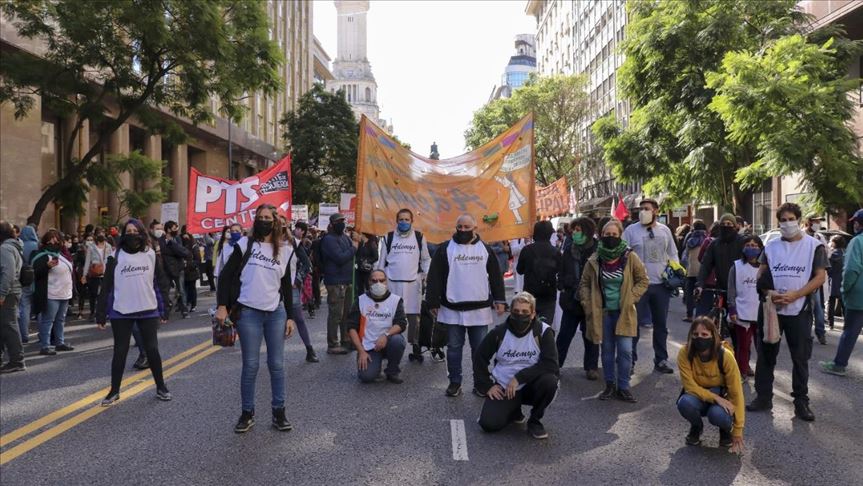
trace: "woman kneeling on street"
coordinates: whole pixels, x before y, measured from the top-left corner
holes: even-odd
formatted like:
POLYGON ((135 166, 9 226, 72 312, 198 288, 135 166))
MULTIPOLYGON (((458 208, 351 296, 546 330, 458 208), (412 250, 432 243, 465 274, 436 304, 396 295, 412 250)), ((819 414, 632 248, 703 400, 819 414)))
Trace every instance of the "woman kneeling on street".
POLYGON ((683 389, 677 403, 679 413, 691 423, 690 433, 686 436, 686 445, 700 445, 703 426, 702 417, 707 416, 710 423, 718 427, 720 432, 719 446, 729 448, 731 453, 741 454, 744 448, 743 435, 745 414, 744 407, 744 398, 739 369, 733 353, 720 338, 713 320, 707 317, 701 316, 693 320, 688 336, 687 343, 678 353, 678 363, 683 389))
POLYGON ((234 316, 238 316, 235 323, 239 335, 242 354, 241 388, 242 412, 234 430, 237 434, 247 432, 255 424, 254 417, 255 382, 260 362, 260 349, 262 341, 267 341, 267 364, 270 375, 272 395, 272 424, 279 431, 290 431, 292 427, 285 415, 286 389, 284 363, 284 339, 292 335, 295 325, 292 319, 292 275, 288 265, 295 258, 292 247, 283 237, 283 228, 277 216, 277 209, 271 205, 261 205, 256 211, 252 234, 238 241, 218 280, 216 320, 221 324, 227 319, 229 308, 234 316))
POLYGON ((559 375, 558 355, 553 329, 537 318, 535 298, 529 293, 521 292, 511 301, 511 314, 505 322, 497 326, 484 337, 473 358, 475 388, 486 396, 479 419, 479 425, 487 432, 499 431, 512 422, 522 424, 526 420, 521 408, 524 404, 532 406, 528 423, 528 431, 535 439, 546 439, 548 435, 541 421, 545 411, 555 397, 558 389, 559 375), (490 372, 488 368, 493 357, 495 362, 490 372))

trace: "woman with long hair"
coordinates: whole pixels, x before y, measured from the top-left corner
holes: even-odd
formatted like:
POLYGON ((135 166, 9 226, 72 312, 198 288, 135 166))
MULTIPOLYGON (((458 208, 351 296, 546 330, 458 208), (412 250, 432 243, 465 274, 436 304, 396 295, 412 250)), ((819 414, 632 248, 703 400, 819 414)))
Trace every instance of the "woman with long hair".
POLYGON ((218 282, 218 278, 222 269, 230 257, 236 244, 243 236, 242 226, 236 223, 229 226, 225 226, 222 231, 222 234, 215 250, 216 254, 214 265, 214 275, 218 282))
POLYGON ((33 313, 39 315, 39 329, 40 355, 55 355, 57 351, 70 351, 75 349, 66 343, 64 337, 64 327, 69 301, 73 298, 74 275, 74 265, 63 247, 63 236, 57 229, 50 229, 41 237, 41 245, 37 253, 32 256, 32 265, 35 275, 35 290, 33 296, 33 313), (49 348, 54 344, 54 349, 49 348))
POLYGON ((741 242, 740 256, 734 263, 729 271, 728 282, 728 289, 729 319, 734 325, 735 338, 734 342, 736 359, 740 370, 744 378, 754 376, 754 372, 749 365, 751 344, 755 341, 758 312, 760 305, 759 297, 756 287, 757 274, 759 266, 758 259, 764 248, 762 241, 758 236, 750 235, 743 238, 741 242))
POLYGON ((105 329, 107 320, 110 319, 114 343, 114 349, 111 370, 111 387, 106 398, 101 402, 102 406, 110 406, 120 399, 120 388, 132 333, 135 325, 139 328, 144 350, 156 385, 158 400, 169 401, 172 397, 164 382, 161 357, 158 349, 157 332, 160 325, 168 322, 168 291, 170 283, 154 250, 143 223, 136 219, 130 219, 123 228, 119 238, 119 245, 114 255, 108 258, 96 313, 96 321, 100 329, 105 329))
POLYGON ((229 308, 237 320, 235 324, 239 333, 242 355, 241 393, 242 411, 234 430, 237 434, 247 432, 255 423, 255 382, 260 363, 260 348, 263 340, 267 346, 267 359, 272 395, 272 424, 279 431, 289 431, 293 426, 286 420, 285 407, 286 397, 284 363, 284 339, 291 336, 294 330, 292 293, 293 285, 290 263, 294 256, 292 247, 284 238, 284 229, 278 217, 276 207, 266 204, 257 208, 251 236, 242 239, 235 245, 229 260, 221 272, 217 292, 218 307, 215 317, 217 322, 224 323, 228 316, 229 308))
POLYGON ((733 354, 725 345, 713 320, 705 316, 701 316, 694 319, 687 336, 687 343, 680 351, 677 358, 683 390, 677 402, 678 411, 692 425, 686 439, 686 445, 700 445, 703 426, 702 417, 707 417, 710 423, 718 427, 720 432, 719 447, 727 447, 731 453, 741 454, 744 448, 743 435, 745 415, 743 390, 738 367, 733 354))

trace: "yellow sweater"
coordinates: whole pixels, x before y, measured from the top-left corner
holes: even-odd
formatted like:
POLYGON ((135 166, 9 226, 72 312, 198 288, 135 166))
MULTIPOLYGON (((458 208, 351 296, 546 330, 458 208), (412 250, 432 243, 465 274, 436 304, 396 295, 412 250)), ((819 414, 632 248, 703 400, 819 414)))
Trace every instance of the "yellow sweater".
POLYGON ((685 392, 695 396, 707 403, 715 403, 714 397, 709 388, 716 387, 725 387, 728 391, 728 399, 734 406, 732 435, 736 437, 742 437, 743 433, 745 417, 745 407, 741 376, 736 361, 732 352, 722 347, 722 352, 726 353, 723 359, 724 370, 720 375, 718 359, 704 362, 697 357, 691 362, 688 358, 688 349, 685 345, 679 352, 677 360, 683 387, 685 392))

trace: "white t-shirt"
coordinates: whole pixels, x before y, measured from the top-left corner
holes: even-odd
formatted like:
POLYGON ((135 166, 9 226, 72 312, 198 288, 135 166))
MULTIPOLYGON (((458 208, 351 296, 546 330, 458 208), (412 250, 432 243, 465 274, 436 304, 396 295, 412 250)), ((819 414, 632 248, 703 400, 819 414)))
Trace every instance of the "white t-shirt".
POLYGON ((389 297, 383 301, 377 302, 365 294, 360 296, 358 302, 361 317, 360 332, 359 332, 363 348, 367 351, 374 350, 375 342, 392 327, 394 318, 401 298, 397 295, 391 293, 389 297))
POLYGON ((113 309, 122 314, 129 314, 158 309, 158 302, 154 287, 156 255, 152 248, 146 251, 129 254, 122 250, 118 252, 116 266, 114 272, 113 309))
MULTIPOLYGON (((54 300, 68 300, 72 298, 73 294, 73 264, 61 254, 58 257, 59 264, 49 269, 47 284, 47 298, 54 300)), ((54 258, 49 254, 49 260, 54 258)))
POLYGON ((632 223, 624 231, 622 237, 635 252, 644 264, 648 275, 650 284, 659 284, 663 283, 662 274, 669 261, 678 262, 678 256, 674 238, 669 228, 661 223, 657 223, 652 229, 653 237, 651 238, 647 227, 639 223, 632 223))
MULTIPOLYGON (((273 311, 279 306, 281 298, 280 292, 281 280, 288 270, 288 262, 293 256, 293 250, 288 242, 283 241, 280 246, 278 259, 273 258, 273 244, 255 242, 251 249, 251 254, 240 276, 241 288, 238 302, 243 305, 261 311, 273 311)), ((247 238, 243 237, 236 246, 243 253, 247 247, 247 238)))
MULTIPOLYGON (((491 372, 495 382, 505 388, 519 371, 538 363, 540 358, 540 347, 532 330, 522 337, 518 337, 510 331, 507 330, 495 356, 495 365, 491 372)), ((551 327, 543 322, 541 336, 551 327)), ((522 388, 525 384, 519 384, 518 389, 522 388)))

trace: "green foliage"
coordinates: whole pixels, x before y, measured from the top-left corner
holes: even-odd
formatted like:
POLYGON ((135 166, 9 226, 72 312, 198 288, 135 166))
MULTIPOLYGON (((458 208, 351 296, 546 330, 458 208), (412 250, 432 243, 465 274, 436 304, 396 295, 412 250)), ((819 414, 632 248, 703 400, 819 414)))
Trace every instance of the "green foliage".
POLYGON ((623 97, 631 100, 633 108, 628 126, 623 129, 610 117, 597 121, 592 129, 615 176, 624 181, 644 180, 646 193, 666 192, 670 204, 695 200, 711 201, 740 212, 743 189, 757 187, 770 175, 788 175, 804 167, 814 169, 803 173, 819 201, 837 200, 823 190, 830 186, 817 181, 850 174, 847 165, 855 158, 845 142, 834 148, 814 147, 824 141, 791 136, 796 116, 812 117, 802 123, 814 130, 819 123, 822 135, 832 132, 843 137, 841 128, 850 118, 837 98, 851 85, 841 82, 855 46, 834 29, 806 34, 809 18, 796 9, 796 0, 749 1, 745 0, 662 0, 655 2, 627 2, 629 25, 621 48, 626 58, 617 75, 623 97), (842 47, 830 52, 814 45, 815 52, 803 46, 824 43, 831 36, 842 47), (817 57, 818 63, 798 75, 793 72, 817 57), (827 101, 828 105, 788 103, 792 98, 800 102, 827 101), (808 83, 807 94, 800 92, 805 77, 808 83), (831 162, 823 161, 828 151, 831 162))
POLYGON ((584 147, 578 131, 589 110, 589 100, 585 90, 586 77, 558 75, 549 77, 532 77, 526 85, 515 90, 511 97, 494 100, 475 112, 470 126, 464 133, 466 146, 472 150, 486 143, 507 129, 528 113, 534 113, 535 143, 537 166, 537 181, 542 185, 547 185, 566 175, 574 182, 578 179, 577 167, 583 156, 584 147))
POLYGON ((351 108, 341 93, 330 93, 318 84, 302 96, 297 109, 285 115, 281 122, 287 126, 285 137, 287 149, 292 155, 292 174, 294 186, 293 199, 298 202, 311 204, 336 200, 341 192, 354 192, 356 181, 356 165, 358 145, 359 127, 351 108))
MULTIPOLYGON (((243 112, 239 100, 243 93, 258 90, 269 94, 279 89, 278 67, 282 61, 277 44, 269 40, 267 16, 263 0, 163 0, 159 1, 117 0, 82 3, 74 0, 19 0, 0 3, 0 12, 10 18, 22 36, 41 40, 47 50, 38 58, 26 52, 4 52, 0 61, 0 103, 10 102, 18 117, 24 116, 34 105, 34 96, 40 97, 42 106, 62 117, 70 117, 77 123, 67 135, 61 160, 65 168, 63 178, 50 186, 38 201, 29 221, 37 224, 48 203, 68 197, 62 193, 86 175, 112 134, 133 115, 154 133, 164 133, 169 142, 182 138, 182 129, 158 114, 163 108, 197 123, 211 119, 210 98, 217 95, 223 106, 223 110, 235 117, 243 112), (78 160, 72 160, 72 142, 86 121, 98 138, 95 146, 78 160)), ((68 200, 79 205, 71 210, 78 211, 87 197, 79 195, 68 200)))

